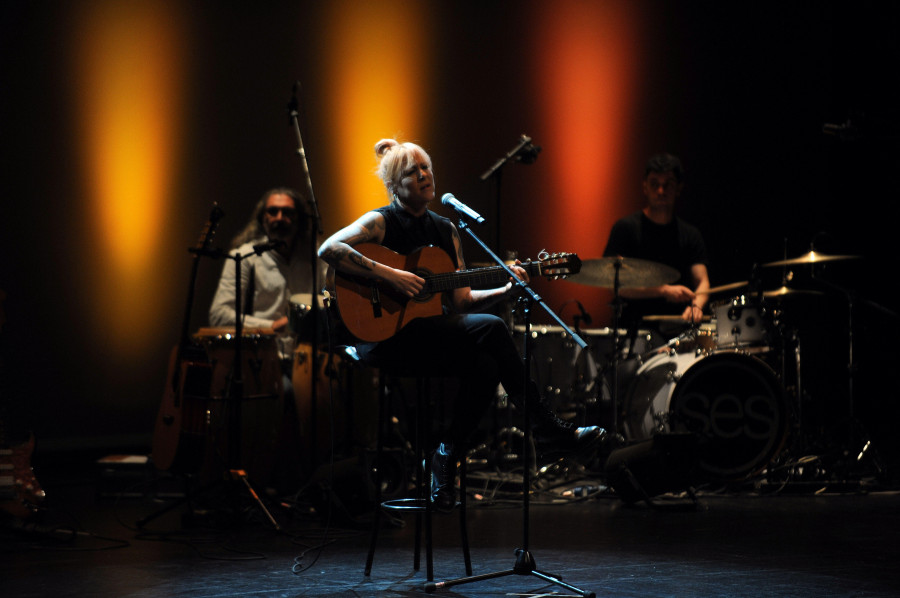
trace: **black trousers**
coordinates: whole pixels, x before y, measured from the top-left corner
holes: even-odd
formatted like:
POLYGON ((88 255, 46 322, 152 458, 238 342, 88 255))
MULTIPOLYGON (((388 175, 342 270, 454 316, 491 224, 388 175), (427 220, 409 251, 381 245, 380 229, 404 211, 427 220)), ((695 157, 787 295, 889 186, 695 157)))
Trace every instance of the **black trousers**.
POLYGON ((485 415, 495 396, 498 383, 502 384, 505 390, 516 403, 523 396, 525 370, 523 361, 504 321, 496 316, 488 314, 465 314, 461 315, 443 315, 413 320, 392 338, 376 343, 361 343, 356 346, 360 358, 369 365, 409 376, 436 376, 459 377, 460 387, 453 408, 453 421, 448 432, 448 440, 459 446, 463 445, 485 415))

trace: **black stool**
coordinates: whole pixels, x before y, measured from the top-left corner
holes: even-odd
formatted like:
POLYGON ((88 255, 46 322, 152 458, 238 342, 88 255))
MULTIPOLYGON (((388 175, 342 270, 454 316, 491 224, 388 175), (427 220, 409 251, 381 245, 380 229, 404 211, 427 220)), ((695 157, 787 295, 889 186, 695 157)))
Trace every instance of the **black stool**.
MULTIPOLYGON (((379 406, 376 451, 374 462, 375 510, 373 516, 371 539, 364 573, 367 577, 371 573, 383 509, 399 513, 416 513, 415 545, 413 567, 417 572, 420 568, 422 525, 424 518, 427 581, 433 581, 433 541, 432 518, 433 508, 430 498, 430 463, 428 450, 431 446, 432 400, 430 393, 431 379, 406 372, 379 369, 379 406), (382 501, 384 435, 389 423, 388 396, 388 380, 398 378, 414 378, 416 382, 416 416, 414 424, 414 469, 416 476, 414 497, 382 501)), ((466 465, 464 457, 459 470, 460 482, 459 516, 460 531, 466 574, 472 576, 472 571, 466 523, 466 465)), ((353 362, 376 367, 361 360, 353 346, 344 349, 343 353, 353 362)))

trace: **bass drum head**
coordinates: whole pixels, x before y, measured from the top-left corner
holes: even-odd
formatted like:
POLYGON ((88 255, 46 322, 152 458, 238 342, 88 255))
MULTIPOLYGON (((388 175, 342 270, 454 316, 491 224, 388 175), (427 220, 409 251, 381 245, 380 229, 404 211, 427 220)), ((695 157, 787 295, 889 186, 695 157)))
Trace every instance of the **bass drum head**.
POLYGON ((690 432, 697 436, 697 464, 699 471, 714 480, 726 481, 743 479, 763 469, 778 453, 784 445, 788 429, 786 399, 784 391, 773 370, 761 360, 745 354, 735 353, 716 353, 694 364, 676 384, 670 404, 670 425, 673 432, 690 432))

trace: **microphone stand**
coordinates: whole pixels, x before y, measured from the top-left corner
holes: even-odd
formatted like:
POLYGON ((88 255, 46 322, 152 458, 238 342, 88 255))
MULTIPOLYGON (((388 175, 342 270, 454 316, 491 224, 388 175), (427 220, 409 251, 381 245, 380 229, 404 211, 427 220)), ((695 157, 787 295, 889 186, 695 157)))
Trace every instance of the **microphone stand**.
MULTIPOLYGON (((278 246, 281 242, 256 245, 252 252, 242 255, 238 253, 230 255, 223 251, 205 246, 188 250, 198 258, 202 256, 214 259, 232 259, 235 263, 235 324, 233 360, 229 383, 223 392, 223 400, 225 407, 226 429, 228 444, 226 448, 225 467, 233 480, 240 480, 251 497, 277 532, 281 527, 249 482, 246 471, 241 466, 241 433, 242 403, 244 396, 243 363, 242 355, 243 343, 242 287, 241 282, 241 266, 244 259, 255 254, 259 255, 278 246)), ((190 500, 195 493, 191 492, 183 498, 137 522, 139 528, 153 520, 190 500)), ((207 491, 224 482, 221 478, 202 491, 207 491)))
POLYGON ((308 203, 312 213, 310 215, 313 221, 309 228, 309 242, 308 253, 312 285, 312 299, 307 317, 312 321, 311 355, 310 406, 310 462, 313 469, 317 465, 318 429, 318 365, 319 319, 318 284, 319 278, 318 271, 317 240, 323 233, 322 221, 313 189, 299 124, 297 91, 300 86, 299 81, 295 81, 292 92, 292 98, 287 107, 289 119, 297 139, 296 153, 300 160, 307 191, 308 203))
POLYGON ((500 212, 502 173, 502 167, 509 161, 517 158, 521 160, 522 153, 529 154, 530 163, 535 160, 541 148, 534 146, 527 152, 523 151, 532 143, 532 138, 522 133, 516 146, 501 158, 484 173, 479 177, 483 181, 494 175, 497 181, 495 196, 495 211, 497 222, 495 229, 497 246, 501 247, 500 227, 501 221, 499 216, 500 212))
POLYGON ((240 479, 249 493, 274 527, 276 531, 280 531, 280 526, 265 506, 249 482, 245 470, 240 467, 242 433, 241 435, 242 404, 244 397, 244 384, 242 367, 243 331, 241 268, 243 260, 255 254, 259 255, 280 243, 255 245, 253 252, 242 255, 238 253, 226 257, 235 261, 235 322, 234 355, 231 382, 225 397, 226 407, 230 402, 231 408, 227 410, 229 423, 228 428, 229 439, 227 468, 233 479, 240 479))
POLYGON ((532 305, 536 304, 543 308, 572 338, 584 351, 588 344, 566 325, 564 321, 544 303, 543 299, 524 281, 518 278, 513 272, 471 229, 467 222, 461 216, 458 227, 467 233, 491 258, 507 272, 522 295, 523 313, 525 322, 524 365, 524 373, 523 388, 526 394, 523 400, 523 415, 525 432, 523 454, 523 547, 515 550, 516 559, 513 568, 489 573, 439 582, 427 582, 424 586, 425 591, 430 593, 439 589, 511 575, 530 575, 565 588, 587 598, 594 598, 595 594, 568 584, 557 577, 538 570, 529 546, 531 465, 529 461, 530 448, 533 435, 530 424, 530 417, 527 398, 527 391, 530 381, 531 340, 530 335, 530 314, 532 305))

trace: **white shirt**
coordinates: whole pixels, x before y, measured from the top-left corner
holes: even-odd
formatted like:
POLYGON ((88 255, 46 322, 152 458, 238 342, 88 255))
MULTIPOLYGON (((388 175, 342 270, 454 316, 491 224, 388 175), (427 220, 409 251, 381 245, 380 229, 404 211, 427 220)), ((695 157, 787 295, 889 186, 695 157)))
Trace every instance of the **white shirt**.
MULTIPOLYGON (((257 239, 231 251, 230 256, 252 254, 241 260, 242 311, 246 312, 249 287, 253 287, 252 304, 252 313, 244 315, 243 326, 249 328, 271 328, 275 320, 288 315, 290 308, 290 297, 294 294, 312 292, 309 261, 300 258, 303 247, 296 247, 289 260, 276 251, 268 251, 259 256, 253 253, 253 246, 267 240, 257 239)), ((209 319, 212 326, 235 326, 235 282, 236 268, 234 259, 227 259, 224 264, 218 287, 209 310, 209 319)), ((277 338, 281 357, 291 357, 296 343, 295 335, 288 329, 277 338)))

